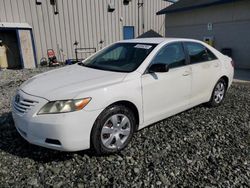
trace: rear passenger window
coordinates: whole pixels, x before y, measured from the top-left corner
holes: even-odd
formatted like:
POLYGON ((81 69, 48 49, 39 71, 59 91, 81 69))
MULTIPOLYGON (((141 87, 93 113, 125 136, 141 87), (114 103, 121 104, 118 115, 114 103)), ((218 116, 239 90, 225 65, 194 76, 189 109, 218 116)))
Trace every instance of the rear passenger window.
POLYGON ((208 54, 208 61, 213 61, 211 60, 219 59, 208 49, 206 49, 208 54))
POLYGON ((203 62, 210 61, 217 59, 217 58, 211 51, 201 44, 198 43, 188 42, 186 44, 185 42, 186 48, 187 48, 190 59, 190 63, 192 64, 199 63, 203 62))

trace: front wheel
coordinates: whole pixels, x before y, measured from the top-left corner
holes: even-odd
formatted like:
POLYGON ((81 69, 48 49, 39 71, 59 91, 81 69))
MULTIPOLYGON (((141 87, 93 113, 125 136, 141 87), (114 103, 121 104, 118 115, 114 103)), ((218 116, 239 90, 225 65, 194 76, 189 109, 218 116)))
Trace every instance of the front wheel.
POLYGON ((224 79, 220 79, 216 84, 213 91, 210 101, 209 100, 208 105, 212 107, 216 107, 220 105, 223 101, 225 97, 227 87, 226 83, 224 79))
POLYGON ((135 119, 134 115, 132 111, 126 107, 121 105, 117 105, 109 107, 100 114, 96 121, 92 130, 91 139, 92 148, 94 149, 97 154, 110 154, 115 153, 123 149, 127 146, 131 139, 134 132, 135 126, 135 119))

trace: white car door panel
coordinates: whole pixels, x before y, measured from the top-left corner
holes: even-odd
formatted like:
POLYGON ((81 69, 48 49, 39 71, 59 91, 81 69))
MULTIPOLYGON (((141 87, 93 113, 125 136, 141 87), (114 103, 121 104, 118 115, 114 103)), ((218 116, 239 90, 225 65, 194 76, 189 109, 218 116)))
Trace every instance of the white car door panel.
POLYGON ((218 64, 217 60, 213 61, 197 64, 192 65, 192 90, 191 101, 198 104, 206 101, 209 100, 212 93, 212 91, 215 85, 218 80, 218 70, 216 69, 220 68, 217 66, 218 64))
POLYGON ((161 62, 169 65, 170 68, 168 72, 163 73, 159 73, 155 72, 142 75, 142 90, 143 102, 144 120, 146 124, 160 120, 182 111, 188 108, 189 104, 189 100, 191 93, 191 82, 192 70, 190 65, 186 65, 186 60, 184 51, 183 47, 181 43, 170 44, 162 48, 156 56, 152 62, 152 64, 161 62))
POLYGON ((220 62, 213 53, 206 48, 206 47, 201 44, 197 43, 190 42, 186 43, 185 42, 186 49, 188 52, 190 59, 190 65, 192 69, 192 88, 190 101, 192 106, 194 106, 204 102, 207 102, 210 98, 214 87, 219 78, 218 79, 220 72, 220 62))
POLYGON ((188 65, 187 67, 183 67, 174 69, 166 73, 160 73, 146 74, 142 76, 142 82, 143 102, 144 118, 145 122, 152 120, 153 121, 162 119, 184 110, 188 108, 189 103, 189 99, 191 91, 191 69, 188 65))

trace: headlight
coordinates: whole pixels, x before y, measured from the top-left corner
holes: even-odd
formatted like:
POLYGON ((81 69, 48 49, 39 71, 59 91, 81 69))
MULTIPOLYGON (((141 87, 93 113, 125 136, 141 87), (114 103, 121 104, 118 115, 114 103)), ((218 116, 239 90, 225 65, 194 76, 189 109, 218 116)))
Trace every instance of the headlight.
POLYGON ((84 108, 91 100, 91 98, 86 98, 82 99, 78 99, 68 100, 57 101, 49 102, 44 106, 41 109, 38 114, 38 115, 45 114, 65 113, 68 112, 78 111, 84 108))

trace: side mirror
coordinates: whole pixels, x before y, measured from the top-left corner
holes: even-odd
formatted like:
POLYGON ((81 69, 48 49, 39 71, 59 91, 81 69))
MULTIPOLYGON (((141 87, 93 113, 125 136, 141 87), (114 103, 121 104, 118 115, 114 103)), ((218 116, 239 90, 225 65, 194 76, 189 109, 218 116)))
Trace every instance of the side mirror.
POLYGON ((169 66, 167 64, 159 63, 155 63, 157 64, 152 64, 149 69, 148 72, 150 73, 159 72, 163 73, 164 72, 168 72, 169 70, 169 66))

